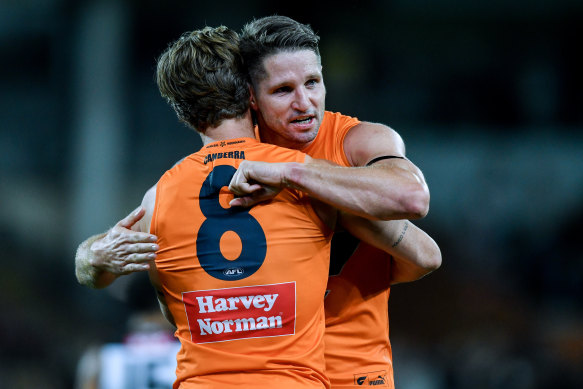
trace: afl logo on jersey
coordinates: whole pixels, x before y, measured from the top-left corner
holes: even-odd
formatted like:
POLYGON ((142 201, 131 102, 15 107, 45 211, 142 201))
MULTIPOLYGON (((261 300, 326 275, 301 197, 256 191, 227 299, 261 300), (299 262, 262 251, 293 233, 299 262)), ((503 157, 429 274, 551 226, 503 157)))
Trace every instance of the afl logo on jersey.
POLYGON ((238 276, 242 276, 244 273, 244 269, 240 267, 235 267, 237 268, 229 268, 224 270, 223 273, 226 277, 231 276, 235 277, 238 276))

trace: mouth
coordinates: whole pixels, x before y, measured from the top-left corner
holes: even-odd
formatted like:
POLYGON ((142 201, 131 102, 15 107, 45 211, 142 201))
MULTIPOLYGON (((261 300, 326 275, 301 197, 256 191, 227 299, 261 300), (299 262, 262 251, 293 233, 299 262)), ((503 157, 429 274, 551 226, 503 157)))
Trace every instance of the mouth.
POLYGON ((313 116, 301 116, 303 117, 299 117, 292 120, 291 121, 292 124, 307 125, 311 125, 315 119, 315 117, 313 116))

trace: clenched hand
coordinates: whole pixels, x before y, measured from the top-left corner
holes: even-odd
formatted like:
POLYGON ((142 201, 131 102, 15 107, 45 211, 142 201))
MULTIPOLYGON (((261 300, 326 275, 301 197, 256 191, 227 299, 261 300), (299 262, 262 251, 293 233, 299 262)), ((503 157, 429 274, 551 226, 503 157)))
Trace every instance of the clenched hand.
POLYGON ((243 161, 233 176, 229 185, 229 189, 236 197, 230 203, 231 206, 238 206, 249 207, 263 201, 267 201, 273 198, 282 190, 285 185, 285 170, 288 164, 284 163, 271 163, 255 161, 243 161))

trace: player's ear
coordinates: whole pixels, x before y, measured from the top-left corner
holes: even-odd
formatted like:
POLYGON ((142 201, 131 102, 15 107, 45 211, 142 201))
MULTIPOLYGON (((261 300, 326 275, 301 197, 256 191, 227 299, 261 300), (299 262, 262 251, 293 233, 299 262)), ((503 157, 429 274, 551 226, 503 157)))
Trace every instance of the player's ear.
POLYGON ((259 110, 258 109, 258 107, 256 99, 254 90, 251 84, 249 84, 250 100, 250 107, 255 111, 259 110))

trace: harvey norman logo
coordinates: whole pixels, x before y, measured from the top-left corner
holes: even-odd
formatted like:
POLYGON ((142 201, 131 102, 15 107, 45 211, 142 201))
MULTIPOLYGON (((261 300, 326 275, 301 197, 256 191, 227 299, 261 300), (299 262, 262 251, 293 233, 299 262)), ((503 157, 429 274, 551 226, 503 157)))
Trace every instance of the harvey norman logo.
POLYGON ((295 287, 295 282, 276 284, 220 289, 188 292, 183 292, 183 299, 191 333, 192 341, 196 343, 204 343, 228 341, 240 339, 291 335, 295 333, 296 300, 295 287))

